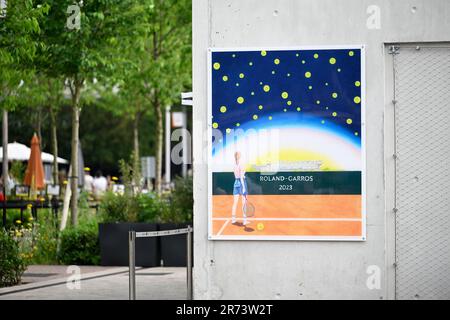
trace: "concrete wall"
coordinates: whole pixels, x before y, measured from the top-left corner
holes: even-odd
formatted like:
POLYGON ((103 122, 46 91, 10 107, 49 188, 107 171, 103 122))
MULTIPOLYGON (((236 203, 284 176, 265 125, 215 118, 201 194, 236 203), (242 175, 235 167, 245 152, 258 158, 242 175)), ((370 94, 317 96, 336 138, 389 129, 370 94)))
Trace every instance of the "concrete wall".
POLYGON ((390 96, 391 84, 387 81, 387 52, 386 43, 450 41, 450 1, 446 0, 228 0, 193 0, 193 51, 194 133, 194 249, 194 298, 199 299, 355 299, 385 299, 394 298, 392 232, 392 213, 388 203, 394 191, 386 181, 386 167, 390 166, 390 158, 385 145, 392 135, 384 120, 390 113, 390 96), (366 116, 367 182, 367 242, 321 242, 207 241, 207 169, 205 161, 206 143, 204 135, 207 123, 207 47, 220 47, 331 45, 341 45, 346 44, 364 44, 366 48, 366 116), (370 290, 366 287, 367 269, 371 265, 377 265, 381 271, 381 288, 370 290), (366 22, 373 16, 371 4, 380 8, 380 28, 369 29, 366 22))

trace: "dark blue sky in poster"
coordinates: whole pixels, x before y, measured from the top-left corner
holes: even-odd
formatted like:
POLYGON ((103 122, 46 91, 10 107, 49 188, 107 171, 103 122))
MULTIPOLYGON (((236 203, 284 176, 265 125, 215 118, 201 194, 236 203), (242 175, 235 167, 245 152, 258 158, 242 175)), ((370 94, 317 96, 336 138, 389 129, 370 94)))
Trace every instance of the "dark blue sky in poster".
POLYGON ((361 49, 319 49, 311 50, 243 51, 212 52, 212 127, 221 130, 224 134, 231 129, 236 129, 243 126, 257 129, 263 123, 274 120, 281 120, 298 125, 305 123, 326 126, 339 127, 353 136, 354 140, 360 144, 361 118, 361 49))

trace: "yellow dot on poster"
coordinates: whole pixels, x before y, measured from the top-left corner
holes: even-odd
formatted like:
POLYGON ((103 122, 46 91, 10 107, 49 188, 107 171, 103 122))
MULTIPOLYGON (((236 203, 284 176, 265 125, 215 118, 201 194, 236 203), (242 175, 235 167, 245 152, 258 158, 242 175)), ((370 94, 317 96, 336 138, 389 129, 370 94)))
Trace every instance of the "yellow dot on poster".
POLYGON ((260 104, 258 107, 259 110, 262 110, 263 108, 262 104, 261 106, 260 104))
POLYGON ((357 97, 354 97, 354 101, 357 105, 358 104, 362 101, 361 100, 359 96, 355 96, 357 97))
POLYGON ((268 119, 271 120, 273 119, 272 116, 269 116, 268 119))
POLYGON ((274 74, 275 74, 275 71, 273 69, 271 73, 274 74))
POLYGON ((296 53, 296 57, 299 57, 299 55, 300 54, 296 53))
POLYGON ((275 60, 274 58, 274 62, 277 66, 280 62, 280 61, 277 57, 275 60))
POLYGON ((299 107, 296 108, 297 111, 301 111, 301 108, 299 107))
POLYGON ((302 60, 302 64, 305 64, 306 63, 305 60, 302 60))
POLYGON ((216 62, 213 64, 213 68, 216 70, 219 70, 220 68, 220 63, 216 62))
POLYGON ((256 227, 258 231, 263 231, 264 229, 264 224, 262 223, 258 223, 256 227))
POLYGON ((266 56, 267 52, 264 50, 261 51, 261 56, 266 56))
POLYGON ((317 99, 316 104, 320 104, 320 100, 318 100, 317 99))
POLYGON ((283 99, 287 99, 288 97, 288 93, 286 92, 282 92, 281 96, 283 99))
POLYGON ((240 125, 240 123, 236 123, 236 127, 239 127, 240 125))
POLYGON ((320 56, 316 53, 314 55, 315 60, 316 59, 320 56))
POLYGON ((265 92, 269 92, 270 90, 270 86, 268 85, 264 85, 263 89, 265 92))
POLYGON ((282 110, 285 112, 287 112, 287 109, 285 108, 282 110))
POLYGON ((212 127, 216 129, 217 127, 218 129, 218 123, 216 122, 215 121, 212 125, 212 127))
POLYGON ((238 103, 241 104, 244 102, 244 98, 242 97, 238 97, 237 100, 238 103))
POLYGON ((333 112, 332 115, 334 117, 338 116, 337 115, 337 112, 333 112))
POLYGON ((355 85, 356 87, 360 87, 361 85, 360 81, 355 81, 355 85))
POLYGON ((346 123, 350 125, 351 123, 352 125, 352 119, 348 118, 346 121, 346 123))
POLYGON ((251 95, 253 96, 255 94, 252 90, 251 95))
POLYGON ((225 113, 227 110, 226 106, 221 106, 220 108, 220 112, 225 113))
POLYGON ((252 66, 253 64, 253 62, 249 62, 249 66, 252 66))
POLYGON ((228 76, 224 75, 222 78, 224 82, 225 80, 225 82, 228 81, 228 76))
POLYGON ((287 100, 287 105, 289 105, 289 107, 292 103, 293 102, 289 100, 288 102, 287 100))
POLYGON ((360 134, 358 132, 354 132, 354 135, 357 136, 360 134))
POLYGON ((354 56, 354 52, 353 51, 349 51, 348 55, 349 53, 349 56, 354 56))
POLYGON ((333 98, 337 98, 338 96, 339 95, 335 92, 333 92, 332 95, 333 98))
POLYGON ((307 89, 312 90, 313 87, 311 85, 307 87, 309 88, 307 89))
POLYGON ((258 119, 258 115, 254 114, 253 116, 253 120, 257 120, 258 119))
POLYGON ((336 63, 336 59, 333 57, 329 59, 329 63, 333 65, 336 63))
POLYGON ((245 75, 242 73, 240 73, 239 76, 239 78, 242 78, 240 79, 244 78, 245 75))
POLYGON ((311 72, 307 71, 306 73, 305 71, 305 76, 306 78, 310 78, 311 76, 311 72))
POLYGON ((228 129, 227 127, 226 132, 228 135, 231 131, 231 129, 229 128, 228 129))

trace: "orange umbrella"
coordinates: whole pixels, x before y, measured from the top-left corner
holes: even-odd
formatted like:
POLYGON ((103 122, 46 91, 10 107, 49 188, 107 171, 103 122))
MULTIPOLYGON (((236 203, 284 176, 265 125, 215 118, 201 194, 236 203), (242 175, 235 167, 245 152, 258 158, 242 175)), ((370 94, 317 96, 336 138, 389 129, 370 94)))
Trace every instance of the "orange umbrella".
POLYGON ((42 161, 41 157, 41 153, 38 136, 34 133, 31 143, 31 151, 30 156, 27 167, 24 180, 24 184, 30 187, 31 190, 42 189, 45 187, 44 180, 44 170, 42 161))

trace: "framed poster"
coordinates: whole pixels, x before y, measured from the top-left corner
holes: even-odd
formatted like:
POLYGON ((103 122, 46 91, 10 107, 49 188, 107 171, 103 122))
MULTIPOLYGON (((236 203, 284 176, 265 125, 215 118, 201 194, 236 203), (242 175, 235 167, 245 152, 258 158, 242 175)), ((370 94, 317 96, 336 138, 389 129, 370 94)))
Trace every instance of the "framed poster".
POLYGON ((336 46, 326 47, 208 49, 208 198, 209 240, 329 240, 364 241, 366 236, 365 199, 365 137, 364 114, 365 103, 364 46, 336 46))

